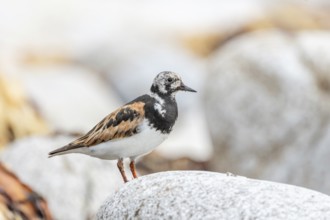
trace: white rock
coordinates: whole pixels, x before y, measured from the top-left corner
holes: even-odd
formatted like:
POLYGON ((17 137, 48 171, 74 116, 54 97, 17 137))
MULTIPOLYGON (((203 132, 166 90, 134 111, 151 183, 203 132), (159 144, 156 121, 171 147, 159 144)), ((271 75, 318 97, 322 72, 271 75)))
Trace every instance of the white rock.
POLYGON ((103 42, 115 39, 122 42, 127 39, 134 39, 138 33, 143 33, 146 35, 164 35, 168 37, 170 32, 197 32, 203 30, 214 30, 214 27, 232 27, 247 22, 261 13, 263 8, 256 2, 252 0, 246 1, 242 1, 239 5, 234 2, 211 0, 206 3, 202 1, 191 2, 187 0, 176 2, 160 1, 156 4, 151 1, 141 2, 137 4, 131 1, 124 2, 119 0, 114 0, 110 2, 99 2, 96 4, 91 0, 82 1, 74 0, 68 2, 63 0, 55 1, 53 0, 46 4, 41 3, 37 0, 31 0, 28 4, 18 5, 14 2, 3 2, 0 12, 3 18, 0 22, 0 30, 2 34, 0 37, 0 42, 9 44, 13 46, 25 44, 32 45, 37 47, 41 45, 63 45, 69 49, 70 47, 77 52, 82 49, 89 48, 99 42, 103 42), (190 5, 189 10, 185 10, 188 3, 190 5), (22 9, 30 6, 30 10, 24 10, 22 9), (75 6, 79 3, 80 7, 75 6), (46 27, 48 31, 44 31, 46 27))
POLYGON ((216 53, 211 62, 211 75, 208 80, 206 99, 207 116, 215 148, 215 156, 212 161, 213 169, 219 171, 229 171, 243 175, 293 184, 315 189, 322 192, 329 193, 330 174, 327 173, 328 162, 330 133, 330 111, 328 91, 330 79, 325 70, 330 65, 326 63, 330 56, 329 50, 324 49, 330 47, 328 40, 330 36, 328 32, 298 32, 292 35, 274 30, 267 30, 244 35, 228 43, 216 53))
POLYGON ((97 216, 98 220, 117 219, 223 219, 233 220, 240 219, 327 219, 330 215, 330 197, 315 191, 290 185, 251 179, 242 177, 209 172, 195 171, 178 171, 176 172, 168 172, 158 173, 141 177, 124 185, 118 192, 108 198, 99 210, 97 216))
POLYGON ((113 90, 96 75, 96 73, 76 66, 63 65, 53 66, 30 68, 25 68, 25 74, 21 76, 23 84, 30 99, 34 101, 39 109, 42 115, 47 121, 51 127, 55 130, 70 132, 87 132, 106 116, 117 108, 122 104, 118 99, 113 90))
POLYGON ((4 151, 0 155, 1 161, 5 163, 22 181, 26 183, 45 198, 55 219, 79 220, 91 218, 96 212, 101 203, 109 193, 112 193, 120 187, 123 183, 115 162, 101 160, 83 155, 68 155, 51 158, 48 158, 48 152, 73 140, 72 137, 57 136, 59 137, 34 137, 20 140, 6 147, 4 151))
POLYGON ((303 31, 305 32, 300 32, 296 34, 296 40, 298 49, 299 47, 299 52, 301 53, 304 60, 313 71, 315 77, 320 83, 329 84, 330 78, 328 72, 330 68, 330 40, 329 42, 330 36, 330 31, 303 31))

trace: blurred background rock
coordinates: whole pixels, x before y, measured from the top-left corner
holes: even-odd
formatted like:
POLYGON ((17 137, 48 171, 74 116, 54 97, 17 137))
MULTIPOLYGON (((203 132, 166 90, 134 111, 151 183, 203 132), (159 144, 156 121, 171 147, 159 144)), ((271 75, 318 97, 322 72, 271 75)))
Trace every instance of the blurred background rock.
POLYGON ((119 188, 122 184, 114 162, 101 161, 81 155, 69 155, 62 158, 47 159, 47 152, 74 139, 76 134, 84 133, 115 108, 148 90, 155 75, 162 70, 171 70, 179 73, 187 84, 199 92, 193 95, 178 94, 179 119, 172 135, 155 152, 140 160, 138 166, 140 173, 146 174, 169 169, 198 169, 233 173, 245 176, 294 184, 314 189, 329 194, 330 175, 327 171, 330 137, 329 93, 330 89, 330 3, 325 0, 301 1, 263 1, 259 0, 223 1, 214 0, 202 1, 115 1, 44 1, 33 0, 25 2, 1 1, 0 14, 0 139, 1 150, 0 158, 16 175, 47 200, 53 215, 57 219, 86 219, 91 218, 107 195, 119 188))

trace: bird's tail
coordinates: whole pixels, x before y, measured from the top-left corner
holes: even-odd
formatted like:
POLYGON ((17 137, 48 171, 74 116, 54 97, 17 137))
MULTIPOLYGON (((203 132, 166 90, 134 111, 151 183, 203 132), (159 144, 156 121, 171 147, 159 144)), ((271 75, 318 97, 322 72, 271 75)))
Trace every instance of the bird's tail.
POLYGON ((71 149, 67 149, 69 148, 66 146, 59 148, 50 152, 49 151, 48 158, 52 158, 50 157, 66 154, 71 153, 71 149))

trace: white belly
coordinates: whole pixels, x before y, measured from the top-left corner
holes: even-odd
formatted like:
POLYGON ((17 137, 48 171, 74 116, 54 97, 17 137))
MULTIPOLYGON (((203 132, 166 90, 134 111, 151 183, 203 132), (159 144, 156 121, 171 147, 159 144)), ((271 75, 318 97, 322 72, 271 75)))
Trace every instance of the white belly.
POLYGON ((82 148, 77 152, 100 158, 105 159, 112 160, 122 158, 134 158, 138 156, 143 155, 150 152, 164 141, 168 136, 168 134, 163 134, 159 131, 150 128, 147 124, 148 122, 145 120, 140 128, 141 132, 130 137, 118 139, 102 143, 91 147, 86 148, 82 148))

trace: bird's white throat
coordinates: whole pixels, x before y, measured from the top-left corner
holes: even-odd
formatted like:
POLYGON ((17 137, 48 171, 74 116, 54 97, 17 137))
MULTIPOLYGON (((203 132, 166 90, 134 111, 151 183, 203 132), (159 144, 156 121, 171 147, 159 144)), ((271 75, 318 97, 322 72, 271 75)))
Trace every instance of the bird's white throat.
POLYGON ((166 111, 165 107, 164 106, 165 102, 164 99, 162 99, 159 95, 155 93, 151 93, 150 96, 154 98, 156 101, 154 105, 154 109, 163 117, 165 117, 166 111))

